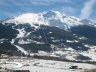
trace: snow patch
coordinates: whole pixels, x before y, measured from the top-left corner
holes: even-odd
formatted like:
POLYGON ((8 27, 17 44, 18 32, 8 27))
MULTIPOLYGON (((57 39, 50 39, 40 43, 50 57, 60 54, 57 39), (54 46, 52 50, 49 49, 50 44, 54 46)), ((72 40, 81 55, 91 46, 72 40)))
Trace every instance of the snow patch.
POLYGON ((43 24, 47 25, 49 24, 45 22, 43 18, 40 14, 32 13, 27 13, 20 15, 12 19, 6 21, 5 23, 11 23, 20 24, 24 24, 28 23, 32 25, 30 26, 34 26, 34 24, 38 24, 42 25, 43 24))
POLYGON ((74 43, 74 42, 78 43, 80 41, 75 40, 71 41, 72 40, 66 40, 66 42, 70 43, 74 43))
POLYGON ((24 36, 26 33, 24 29, 25 28, 21 29, 16 29, 20 32, 19 33, 16 38, 20 38, 24 37, 24 36))
POLYGON ((28 52, 25 50, 23 50, 25 49, 17 45, 13 45, 17 47, 15 48, 19 48, 17 49, 19 50, 26 55, 28 55, 28 52))

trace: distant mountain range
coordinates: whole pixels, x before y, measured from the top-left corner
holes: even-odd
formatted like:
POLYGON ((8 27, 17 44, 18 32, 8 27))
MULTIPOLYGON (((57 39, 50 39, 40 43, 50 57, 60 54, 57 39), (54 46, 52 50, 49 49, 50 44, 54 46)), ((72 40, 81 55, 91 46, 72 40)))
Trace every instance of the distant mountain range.
POLYGON ((96 23, 95 23, 90 20, 86 19, 80 19, 73 16, 67 16, 64 14, 57 11, 47 11, 49 12, 37 13, 26 13, 13 18, 7 19, 9 20, 1 21, 0 26, 0 52, 3 53, 7 53, 15 55, 18 55, 22 53, 27 54, 30 52, 31 53, 38 53, 41 51, 42 51, 53 54, 56 56, 57 56, 69 59, 82 60, 82 59, 87 60, 84 58, 87 58, 89 60, 95 60, 95 54, 94 54, 96 51, 95 46, 96 48, 96 23))

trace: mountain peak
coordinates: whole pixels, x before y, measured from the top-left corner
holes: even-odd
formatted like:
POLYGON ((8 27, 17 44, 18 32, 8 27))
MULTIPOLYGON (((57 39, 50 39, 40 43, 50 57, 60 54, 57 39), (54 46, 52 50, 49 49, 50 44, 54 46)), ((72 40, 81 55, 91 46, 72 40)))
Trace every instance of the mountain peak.
POLYGON ((47 18, 54 17, 58 17, 56 18, 60 17, 65 16, 64 14, 59 12, 60 11, 50 11, 46 12, 42 15, 47 18))
POLYGON ((18 25, 19 24, 30 24, 31 26, 35 26, 35 24, 42 25, 48 25, 57 27, 65 29, 69 28, 68 29, 75 26, 82 25, 87 25, 85 24, 89 25, 93 25, 93 23, 89 20, 84 19, 86 20, 82 20, 76 17, 72 16, 67 16, 64 14, 58 11, 46 11, 48 12, 38 13, 28 13, 22 14, 11 19, 5 21, 2 23, 13 23, 18 25))
MULTIPOLYGON (((13 18, 14 19, 10 19, 6 21, 5 22, 5 23, 9 23, 22 24, 26 24, 27 23, 32 25, 37 24, 41 24, 39 25, 44 24, 45 24, 44 19, 45 18, 41 17, 43 16, 37 13, 24 13, 26 14, 22 14, 13 18)), ((48 25, 47 22, 46 25, 48 25)))

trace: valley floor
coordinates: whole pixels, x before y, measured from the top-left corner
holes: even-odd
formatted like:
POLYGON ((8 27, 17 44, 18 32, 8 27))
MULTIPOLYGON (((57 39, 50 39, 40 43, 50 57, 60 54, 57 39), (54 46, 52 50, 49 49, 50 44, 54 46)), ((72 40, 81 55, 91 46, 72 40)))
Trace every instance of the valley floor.
POLYGON ((66 62, 59 61, 49 60, 37 59, 25 57, 19 57, 13 56, 15 57, 4 58, 0 59, 0 67, 4 68, 2 69, 6 68, 12 70, 29 70, 31 72, 82 72, 86 70, 95 69, 96 69, 96 65, 84 63, 80 63, 66 62), (76 66, 78 67, 75 69, 71 69, 72 65, 73 67, 76 66))

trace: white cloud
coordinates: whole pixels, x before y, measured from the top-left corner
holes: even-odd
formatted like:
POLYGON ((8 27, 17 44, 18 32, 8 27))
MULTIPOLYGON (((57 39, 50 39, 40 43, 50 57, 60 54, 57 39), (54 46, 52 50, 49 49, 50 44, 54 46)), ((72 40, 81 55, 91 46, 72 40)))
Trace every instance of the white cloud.
POLYGON ((37 5, 35 6, 40 5, 48 5, 60 2, 61 3, 69 3, 73 1, 71 0, 19 0, 21 1, 17 0, 0 0, 0 5, 8 5, 13 4, 19 6, 24 6, 28 5, 26 6, 31 5, 37 5))
POLYGON ((0 1, 0 6, 5 5, 9 4, 6 2, 8 1, 1 0, 0 1))
MULTIPOLYGON (((54 2, 52 3, 59 2, 71 2, 73 0, 35 0, 34 2, 43 2, 47 3, 54 2)), ((29 0, 32 1, 33 2, 33 0, 29 0)))
POLYGON ((32 1, 34 0, 29 0, 31 4, 36 5, 49 5, 60 2, 61 3, 69 3, 73 1, 71 0, 38 0, 32 1))
POLYGON ((94 9, 92 9, 95 4, 96 4, 96 0, 87 0, 84 5, 84 6, 81 11, 80 17, 81 19, 88 18, 89 18, 93 10, 94 9))

